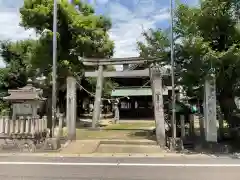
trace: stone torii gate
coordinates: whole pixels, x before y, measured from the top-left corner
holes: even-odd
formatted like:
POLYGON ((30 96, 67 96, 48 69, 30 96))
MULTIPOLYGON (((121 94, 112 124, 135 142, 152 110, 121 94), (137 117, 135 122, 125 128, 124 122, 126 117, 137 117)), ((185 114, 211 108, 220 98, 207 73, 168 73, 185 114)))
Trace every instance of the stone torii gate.
POLYGON ((92 128, 96 128, 96 123, 100 117, 100 107, 102 94, 103 82, 104 77, 114 77, 129 78, 150 77, 151 81, 152 93, 154 105, 154 111, 156 126, 156 134, 157 140, 160 146, 165 147, 166 143, 165 138, 165 123, 163 105, 162 82, 162 76, 169 76, 170 72, 167 72, 165 68, 161 68, 155 65, 150 67, 143 70, 116 71, 109 71, 107 72, 103 71, 103 65, 114 65, 137 64, 143 64, 148 62, 154 63, 158 58, 152 58, 147 60, 143 58, 138 57, 124 58, 98 59, 88 59, 79 57, 83 64, 87 66, 98 66, 98 71, 89 72, 85 72, 85 77, 97 77, 97 82, 96 87, 94 107, 92 123, 92 128))

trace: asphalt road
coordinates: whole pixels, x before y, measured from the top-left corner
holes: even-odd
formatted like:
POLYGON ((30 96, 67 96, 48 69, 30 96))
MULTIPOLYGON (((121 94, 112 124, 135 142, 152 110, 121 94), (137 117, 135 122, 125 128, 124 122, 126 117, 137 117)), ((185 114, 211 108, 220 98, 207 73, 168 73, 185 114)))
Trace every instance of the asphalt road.
POLYGON ((0 157, 0 180, 200 180, 204 179, 219 180, 223 180, 227 179, 236 180, 240 180, 240 159, 222 158, 178 158, 102 158, 70 158, 66 157, 62 158, 61 157, 55 158, 31 157, 22 157, 10 156, 8 157, 0 157))

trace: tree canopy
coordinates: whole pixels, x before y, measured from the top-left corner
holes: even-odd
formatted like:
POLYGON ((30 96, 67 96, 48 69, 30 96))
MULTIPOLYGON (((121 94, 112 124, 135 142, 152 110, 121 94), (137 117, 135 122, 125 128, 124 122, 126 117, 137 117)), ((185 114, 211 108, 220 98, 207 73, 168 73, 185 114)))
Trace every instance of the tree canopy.
MULTIPOLYGON (((201 100, 203 97, 203 93, 202 89, 205 79, 209 77, 210 74, 214 74, 216 78, 216 84, 217 98, 226 119, 229 119, 233 112, 236 108, 234 98, 239 93, 240 63, 240 34, 238 20, 238 2, 233 0, 206 0, 200 2, 200 6, 196 7, 192 7, 182 4, 178 4, 175 14, 174 22, 175 50, 175 60, 176 82, 183 86, 189 96, 197 95, 201 100)), ((170 41, 168 35, 163 30, 159 29, 157 30, 151 30, 143 34, 147 43, 143 42, 138 42, 138 45, 141 56, 156 56, 161 57, 161 63, 165 65, 170 65, 169 47, 170 41)))
MULTIPOLYGON (((109 38, 107 31, 111 28, 111 24, 110 20, 103 16, 98 16, 94 14, 94 10, 91 6, 80 1, 75 1, 71 3, 67 0, 61 0, 58 4, 58 56, 57 60, 59 77, 65 79, 67 75, 72 75, 72 73, 80 73, 83 69, 82 63, 78 60, 78 56, 91 57, 106 57, 114 55, 113 54, 114 43, 109 38)), ((42 72, 47 76, 51 70, 52 58, 52 39, 53 31, 52 33, 53 21, 53 0, 25 0, 23 6, 20 10, 21 16, 21 24, 25 29, 33 28, 40 37, 35 46, 35 52, 32 58, 32 63, 34 67, 42 72)))
MULTIPOLYGON (((83 75, 84 70, 92 68, 88 67, 84 67, 81 61, 79 61, 78 56, 93 58, 111 57, 113 55, 114 45, 113 41, 109 39, 108 31, 111 27, 111 21, 107 17, 95 14, 93 7, 80 1, 76 0, 71 3, 67 0, 58 1, 57 44, 58 48, 57 53, 57 81, 59 90, 65 89, 65 81, 67 76, 74 76, 78 78, 83 75)), ((21 21, 20 25, 26 29, 34 29, 36 33, 37 38, 18 41, 1 41, 1 55, 6 65, 6 68, 1 69, 0 75, 4 80, 0 88, 10 89, 20 87, 25 85, 28 78, 32 78, 34 81, 38 77, 45 76, 46 78, 44 86, 49 89, 51 88, 52 56, 52 45, 53 33, 52 29, 53 25, 53 0, 24 0, 24 4, 20 9, 21 21)), ((94 91, 95 87, 94 85, 87 85, 95 82, 93 81, 95 80, 83 78, 82 80, 89 89, 90 91, 94 91)), ((109 93, 109 88, 115 85, 109 78, 104 85, 105 94, 109 93)))

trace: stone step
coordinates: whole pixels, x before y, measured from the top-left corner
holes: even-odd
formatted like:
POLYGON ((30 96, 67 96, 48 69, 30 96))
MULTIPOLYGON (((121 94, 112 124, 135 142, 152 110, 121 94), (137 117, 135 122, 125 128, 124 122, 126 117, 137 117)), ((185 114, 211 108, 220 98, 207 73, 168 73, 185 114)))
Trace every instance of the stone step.
POLYGON ((165 151, 159 147, 160 146, 150 145, 138 145, 120 144, 100 144, 98 148, 97 148, 95 152, 98 153, 159 153, 165 151))
POLYGON ((95 151, 99 145, 100 142, 96 140, 78 140, 73 142, 72 142, 66 146, 66 147, 61 150, 61 153, 72 154, 70 153, 77 154, 83 153, 83 154, 87 153, 91 153, 95 152, 95 151))

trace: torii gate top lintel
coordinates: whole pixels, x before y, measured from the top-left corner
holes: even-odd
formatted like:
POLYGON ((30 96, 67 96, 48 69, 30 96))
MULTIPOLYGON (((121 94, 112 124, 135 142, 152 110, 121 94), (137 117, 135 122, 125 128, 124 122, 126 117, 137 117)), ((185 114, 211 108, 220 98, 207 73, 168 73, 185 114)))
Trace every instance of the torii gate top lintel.
MULTIPOLYGON (((160 59, 158 58, 150 58, 146 60, 146 59, 139 57, 118 58, 101 59, 95 58, 85 58, 79 57, 79 60, 83 62, 84 65, 89 66, 94 66, 113 65, 133 64, 136 64, 153 63, 160 59)), ((147 68, 143 70, 137 70, 117 71, 112 71, 100 73, 105 77, 124 78, 130 78, 149 77, 149 68, 147 68)), ((171 75, 167 68, 161 67, 157 65, 153 65, 155 66, 150 66, 151 69, 154 74, 158 74, 162 76, 167 76, 171 75)), ((99 75, 99 69, 98 71, 86 72, 85 73, 85 77, 98 77, 99 75)))
POLYGON ((146 59, 141 57, 136 57, 118 58, 86 58, 79 57, 79 60, 83 62, 84 65, 89 66, 107 65, 115 65, 132 64, 143 64, 149 62, 153 62, 159 60, 159 58, 150 58, 146 59))

